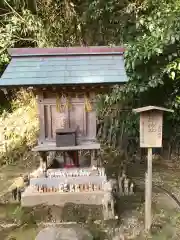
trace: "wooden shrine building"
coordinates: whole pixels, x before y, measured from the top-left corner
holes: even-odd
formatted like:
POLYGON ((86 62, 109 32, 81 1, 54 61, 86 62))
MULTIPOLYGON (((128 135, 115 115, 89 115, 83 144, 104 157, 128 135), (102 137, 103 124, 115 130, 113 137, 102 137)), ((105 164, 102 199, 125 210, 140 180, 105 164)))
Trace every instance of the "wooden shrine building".
MULTIPOLYGON (((127 77, 125 72, 123 55, 125 50, 120 47, 71 47, 67 48, 31 48, 9 49, 11 60, 0 80, 0 88, 17 88, 22 87, 27 88, 31 87, 37 97, 39 116, 40 129, 39 134, 38 145, 32 150, 40 152, 45 161, 45 153, 52 151, 71 151, 76 153, 79 150, 95 150, 100 148, 100 144, 96 140, 96 119, 95 102, 96 94, 109 91, 112 86, 116 84, 122 84, 127 82, 127 77), (60 134, 64 136, 68 133, 72 136, 76 132, 76 143, 72 143, 68 146, 67 142, 72 140, 66 138, 66 145, 56 142, 60 134)), ((78 159, 76 159, 75 164, 78 164, 78 159)))

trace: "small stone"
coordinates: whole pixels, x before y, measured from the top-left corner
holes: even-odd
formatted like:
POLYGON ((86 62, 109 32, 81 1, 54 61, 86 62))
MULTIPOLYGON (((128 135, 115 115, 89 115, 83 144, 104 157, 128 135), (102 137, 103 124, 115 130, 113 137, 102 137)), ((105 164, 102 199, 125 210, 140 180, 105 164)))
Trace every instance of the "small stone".
POLYGON ((119 233, 120 234, 118 234, 115 236, 114 236, 113 240, 125 240, 125 239, 124 235, 123 235, 119 233))
POLYGON ((37 235, 35 240, 93 240, 93 238, 91 234, 87 230, 77 226, 75 226, 70 228, 60 227, 51 227, 45 228, 38 233, 40 234, 37 235))
POLYGON ((101 220, 95 220, 94 223, 97 224, 101 224, 101 220))

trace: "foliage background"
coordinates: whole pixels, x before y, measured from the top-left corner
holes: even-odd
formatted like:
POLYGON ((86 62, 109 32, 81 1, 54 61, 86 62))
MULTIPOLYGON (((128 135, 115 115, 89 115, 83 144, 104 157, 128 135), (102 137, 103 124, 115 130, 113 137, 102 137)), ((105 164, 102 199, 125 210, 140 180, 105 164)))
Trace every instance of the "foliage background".
POLYGON ((38 122, 36 110, 36 105, 35 100, 31 93, 26 92, 22 90, 16 94, 18 97, 13 100, 11 105, 12 109, 12 113, 8 113, 5 110, 0 117, 0 164, 13 164, 17 161, 25 161, 32 157, 29 153, 32 147, 36 142, 38 130, 39 127, 38 122))
MULTIPOLYGON (((126 49, 125 56, 125 64, 129 82, 123 86, 115 86, 110 94, 100 95, 97 102, 98 124, 98 137, 105 146, 104 151, 104 160, 110 173, 118 172, 126 159, 132 158, 138 148, 138 137, 139 133, 138 122, 138 116, 132 114, 132 108, 148 105, 158 105, 175 109, 174 113, 165 116, 164 123, 164 136, 167 140, 170 148, 179 143, 180 109, 180 86, 179 82, 180 78, 180 0, 174 0, 93 0, 0 0, 0 72, 3 72, 10 60, 7 49, 11 47, 47 47, 105 45, 124 45, 126 49)), ((31 147, 36 143, 38 128, 35 99, 31 92, 22 90, 14 90, 5 95, 0 91, 0 164, 16 164, 16 162, 32 159, 31 147)), ((22 213, 19 208, 13 216, 21 218, 22 213)), ((164 228, 155 238, 164 238, 164 228)), ((10 177, 3 168, 1 171, 7 175, 7 183, 10 177)), ((13 165, 13 172, 16 170, 13 165)), ((30 216, 26 214, 26 219, 30 216)))
MULTIPOLYGON (((122 45, 126 46, 125 59, 126 70, 129 78, 129 83, 122 87, 115 86, 111 94, 100 96, 97 106, 97 110, 99 119, 99 128, 98 135, 102 142, 108 146, 121 150, 125 144, 127 146, 135 146, 134 149, 138 146, 138 120, 136 116, 131 113, 132 108, 147 105, 159 105, 175 109, 174 114, 165 115, 164 128, 164 135, 171 145, 179 138, 180 114, 179 102, 180 100, 180 86, 179 82, 180 74, 180 0, 124 0, 120 1, 114 0, 109 0, 105 1, 101 0, 35 0, 31 1, 25 0, 3 0, 0 4, 0 66, 1 74, 9 61, 9 57, 7 51, 8 47, 44 47, 104 45, 122 45)), ((12 111, 12 105, 8 106, 8 111, 12 111)), ((9 93, 9 100, 15 93, 9 93)), ((133 149, 125 151, 133 153, 133 149)))

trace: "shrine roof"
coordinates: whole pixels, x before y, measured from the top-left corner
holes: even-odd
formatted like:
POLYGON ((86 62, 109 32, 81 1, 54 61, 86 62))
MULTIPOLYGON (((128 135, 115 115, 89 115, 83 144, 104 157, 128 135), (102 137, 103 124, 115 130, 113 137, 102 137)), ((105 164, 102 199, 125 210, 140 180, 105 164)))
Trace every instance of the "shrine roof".
POLYGON ((9 49, 9 53, 11 57, 11 60, 1 77, 0 82, 0 87, 31 86, 54 85, 95 84, 102 83, 117 84, 127 82, 127 76, 125 70, 123 53, 124 55, 124 48, 118 47, 70 47, 68 48, 19 48, 9 49))

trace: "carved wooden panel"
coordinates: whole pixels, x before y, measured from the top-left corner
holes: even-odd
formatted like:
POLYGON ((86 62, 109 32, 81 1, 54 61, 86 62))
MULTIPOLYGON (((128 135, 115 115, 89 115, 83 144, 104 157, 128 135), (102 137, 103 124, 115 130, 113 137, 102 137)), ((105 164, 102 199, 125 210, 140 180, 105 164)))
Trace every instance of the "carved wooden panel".
POLYGON ((50 141, 55 140, 55 135, 56 129, 62 128, 62 122, 63 112, 65 116, 65 128, 76 128, 77 126, 78 133, 78 137, 80 137, 88 139, 95 139, 96 137, 96 113, 94 108, 93 106, 93 111, 89 112, 85 112, 84 100, 84 96, 83 94, 70 99, 70 108, 63 108, 65 107, 63 103, 64 102, 61 102, 61 106, 62 112, 58 112, 56 106, 56 99, 54 98, 48 99, 44 99, 39 103, 40 111, 39 117, 40 121, 40 127, 41 131, 40 134, 40 138, 39 138, 42 143, 47 140, 50 141))

